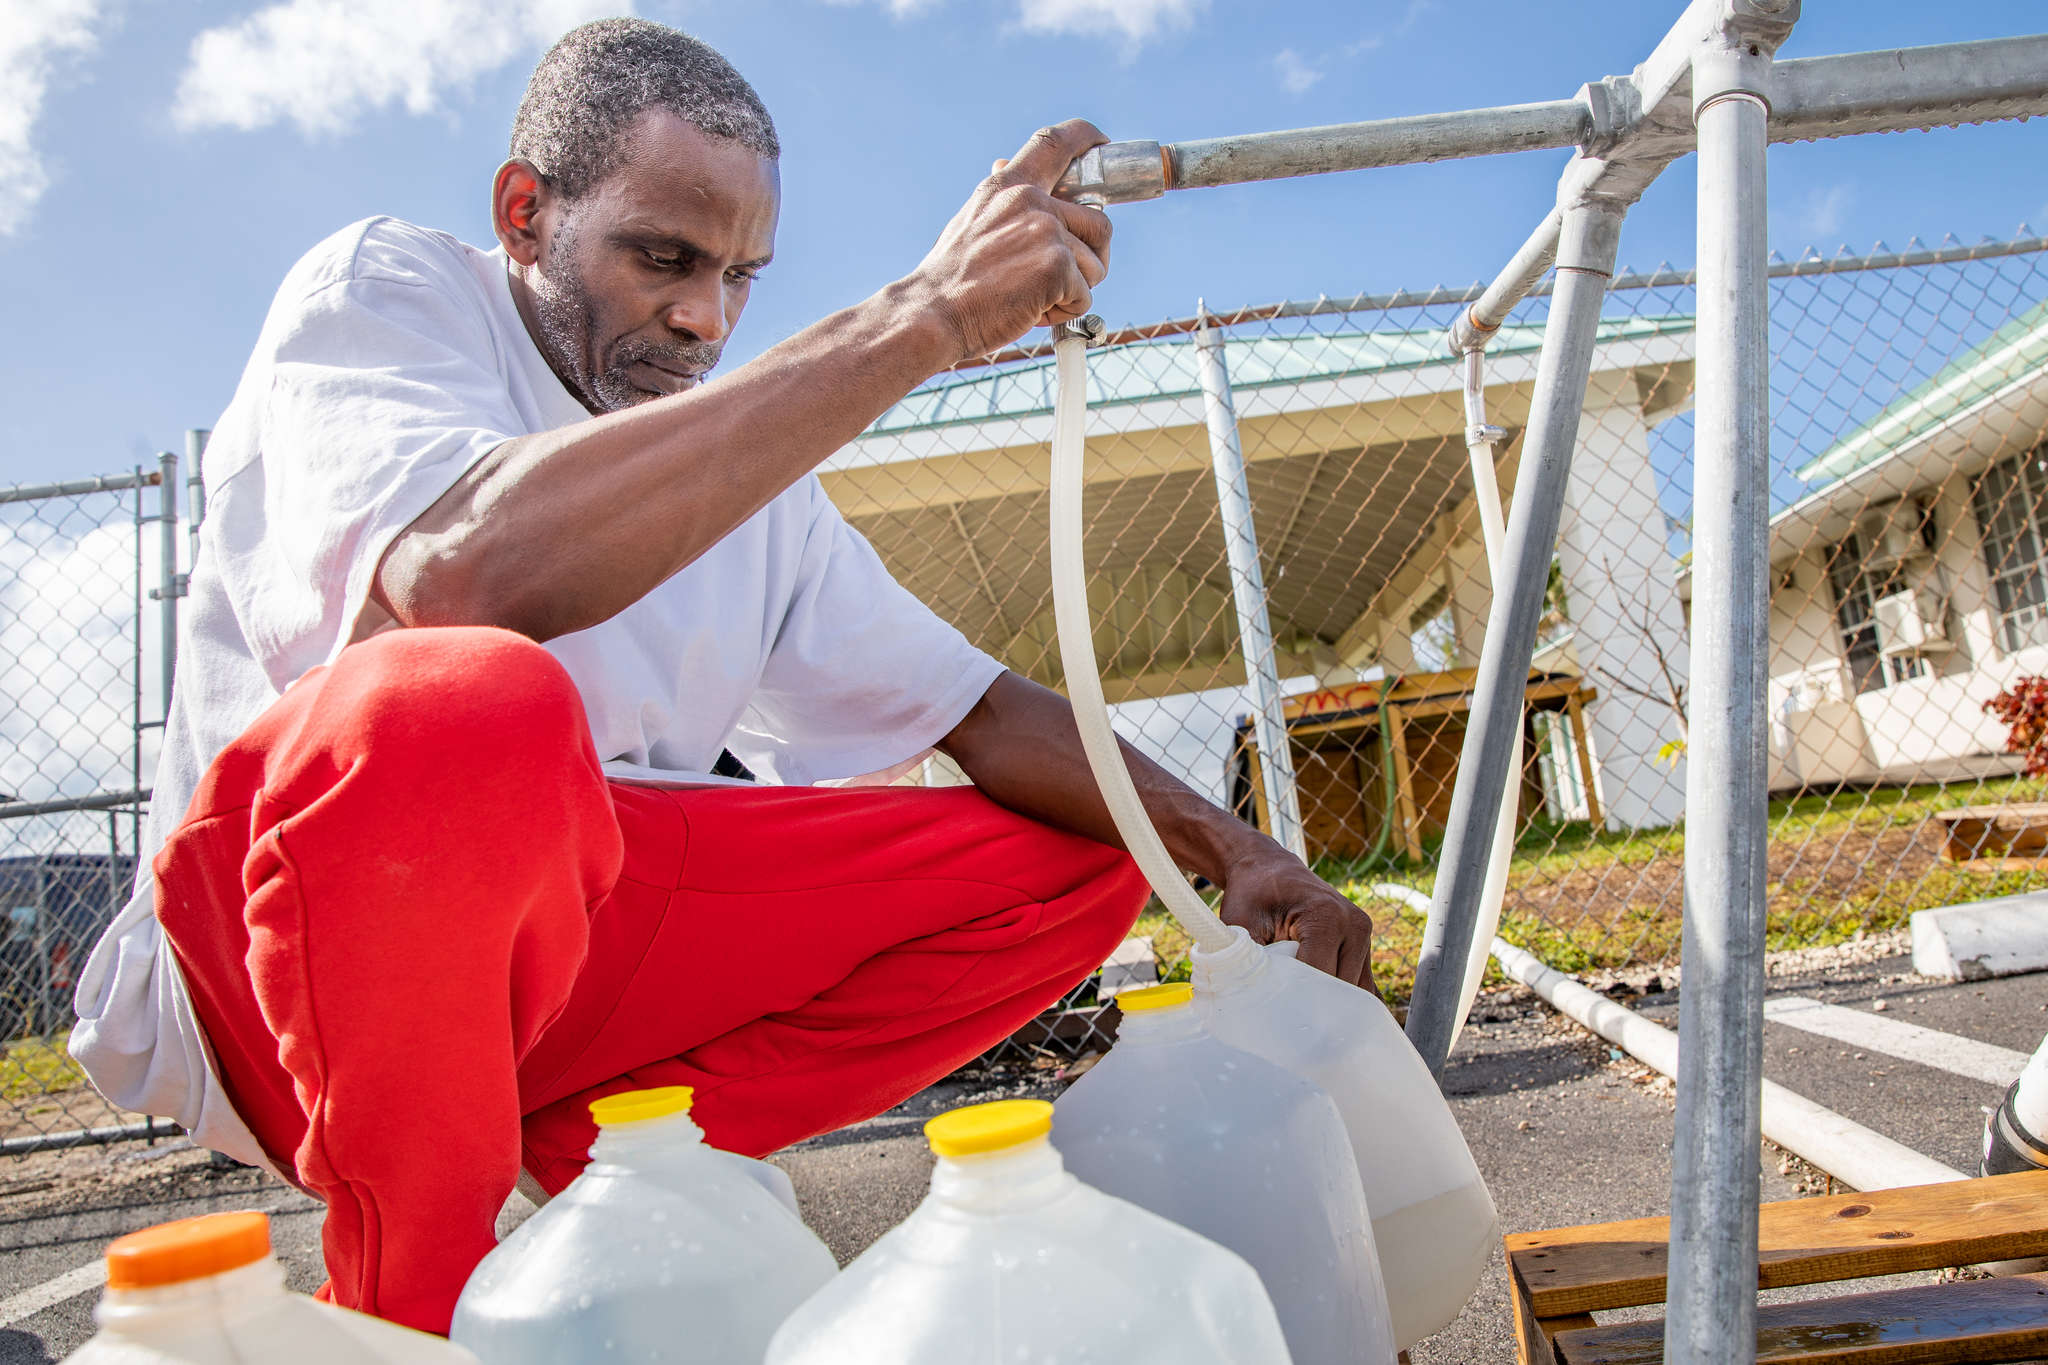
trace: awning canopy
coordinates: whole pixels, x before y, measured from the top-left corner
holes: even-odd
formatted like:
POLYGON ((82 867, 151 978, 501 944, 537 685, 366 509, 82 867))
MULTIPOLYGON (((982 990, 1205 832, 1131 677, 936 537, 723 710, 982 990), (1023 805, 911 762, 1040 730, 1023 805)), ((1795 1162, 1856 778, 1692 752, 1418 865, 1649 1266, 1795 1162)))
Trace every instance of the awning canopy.
MULTIPOLYGON (((1470 495, 1457 368, 1442 351, 1441 331, 1303 332, 1227 340, 1226 349, 1281 675, 1334 676, 1369 659, 1389 619, 1405 631, 1408 606, 1390 588, 1414 560, 1435 566, 1446 547, 1445 517, 1470 495)), ((992 654, 1049 686, 1061 683, 1052 627, 1046 532, 1052 369, 1044 361, 931 384, 900 403, 820 471, 831 496, 900 580, 992 654)), ((1243 683, 1194 346, 1177 338, 1107 348, 1092 355, 1087 548, 1100 663, 1113 702, 1243 683)), ((1603 323, 1594 362, 1596 389, 1621 391, 1653 421, 1690 400, 1692 318, 1636 317, 1603 323)), ((1541 328, 1505 327, 1489 352, 1487 397, 1491 419, 1518 436, 1530 408, 1541 328)))

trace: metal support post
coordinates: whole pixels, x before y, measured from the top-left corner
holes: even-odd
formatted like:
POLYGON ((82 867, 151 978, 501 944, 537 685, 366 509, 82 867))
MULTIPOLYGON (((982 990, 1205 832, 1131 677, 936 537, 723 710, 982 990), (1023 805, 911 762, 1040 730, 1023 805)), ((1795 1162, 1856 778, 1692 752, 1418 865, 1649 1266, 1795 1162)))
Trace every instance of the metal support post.
POLYGON ((183 593, 185 580, 178 570, 178 454, 163 451, 159 456, 161 478, 158 489, 158 515, 161 553, 159 586, 150 595, 160 603, 161 715, 168 718, 171 701, 175 666, 178 611, 177 600, 183 593))
POLYGON ((1694 555, 1681 1014, 1665 1359, 1675 1365, 1730 1365, 1755 1358, 1767 845, 1766 674, 1768 644, 1769 376, 1767 320, 1766 159, 1772 47, 1732 24, 1723 42, 1704 45, 1694 59, 1692 84, 1698 145, 1698 301, 1694 555))
POLYGON ((186 440, 188 518, 188 551, 186 560, 188 571, 197 563, 200 528, 205 518, 206 500, 203 465, 203 457, 211 435, 210 429, 187 429, 186 440))
POLYGON ((1497 577, 1429 916, 1407 1022, 1408 1036, 1434 1072, 1440 1073, 1457 1028, 1460 990, 1484 894, 1490 855, 1520 732, 1529 671, 1586 391, 1606 285, 1613 272, 1624 208, 1611 200, 1599 197, 1576 200, 1565 210, 1557 253, 1558 281, 1535 379, 1535 394, 1506 531, 1502 574, 1497 577))
POLYGON ((1273 837, 1304 861, 1306 856, 1293 762, 1288 738, 1248 484, 1228 374, 1223 333, 1206 321, 1206 309, 1198 303, 1198 314, 1205 322, 1194 337, 1229 570, 1249 690, 1255 707, 1254 719, 1267 807, 1271 816, 1273 837))

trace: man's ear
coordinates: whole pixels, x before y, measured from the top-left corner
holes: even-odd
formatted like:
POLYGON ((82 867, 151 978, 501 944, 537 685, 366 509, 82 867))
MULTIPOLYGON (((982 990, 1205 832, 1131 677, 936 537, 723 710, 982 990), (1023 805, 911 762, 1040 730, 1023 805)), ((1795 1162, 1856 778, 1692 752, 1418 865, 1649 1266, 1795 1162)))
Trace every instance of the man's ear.
POLYGON ((541 242, 537 220, 551 197, 550 187, 538 171, 527 161, 513 157, 498 168, 493 183, 492 212, 495 234, 511 259, 525 267, 534 266, 541 254, 541 242))

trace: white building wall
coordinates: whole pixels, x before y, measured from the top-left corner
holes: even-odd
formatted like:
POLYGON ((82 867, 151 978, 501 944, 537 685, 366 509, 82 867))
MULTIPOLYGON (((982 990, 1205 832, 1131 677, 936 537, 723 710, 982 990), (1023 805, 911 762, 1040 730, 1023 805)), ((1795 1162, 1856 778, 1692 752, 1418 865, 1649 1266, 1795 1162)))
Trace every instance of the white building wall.
POLYGON ((1678 715, 1660 699, 1668 692, 1658 648, 1681 687, 1690 675, 1686 627, 1651 462, 1648 434, 1631 381, 1621 376, 1596 376, 1582 419, 1560 531, 1559 552, 1578 649, 1599 699, 1586 711, 1607 824, 1618 829, 1662 827, 1684 816, 1684 762, 1671 766, 1657 760, 1658 750, 1681 733, 1678 715))
POLYGON ((1951 625, 1958 639, 1958 649, 1944 672, 1962 672, 1995 664, 2005 653, 1996 640, 1997 613, 1990 578, 1985 565, 1982 537, 1972 504, 1967 480, 1950 479, 1932 504, 1938 536, 1936 558, 1938 585, 1945 593, 1951 625))
POLYGON ((1771 656, 1769 666, 1772 725, 1769 782, 1774 789, 1873 780, 1878 774, 1857 707, 1834 609, 1825 552, 1815 550, 1774 571, 1770 619, 1771 656))
POLYGON ((2006 655, 1996 640, 1996 613, 1967 481, 1955 479, 1919 495, 1933 501, 1938 538, 1935 555, 1910 571, 1912 582, 1940 594, 1954 651, 1929 657, 1929 674, 1857 694, 1847 668, 1826 564, 1835 546, 1817 546, 1774 572, 1771 614, 1772 785, 1776 788, 1885 780, 1943 780, 1998 768, 2006 730, 1983 711, 1983 703, 2021 674, 2048 672, 2048 647, 2006 655))

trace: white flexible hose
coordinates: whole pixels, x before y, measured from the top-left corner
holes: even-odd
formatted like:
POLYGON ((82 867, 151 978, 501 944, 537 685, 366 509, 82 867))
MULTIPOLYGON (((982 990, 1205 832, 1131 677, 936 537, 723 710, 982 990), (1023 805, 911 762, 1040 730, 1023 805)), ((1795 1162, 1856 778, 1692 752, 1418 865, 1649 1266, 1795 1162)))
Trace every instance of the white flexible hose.
MULTIPOLYGON (((1512 855, 1519 808, 1518 794, 1523 762, 1523 731, 1518 724, 1477 917, 1461 987, 1450 1046, 1454 1048, 1482 983, 1502 912, 1508 868, 1512 855)), ((1483 545, 1494 591, 1503 591, 1504 519, 1494 464, 1494 447, 1485 421, 1482 352, 1473 349, 1464 356, 1463 387, 1467 425, 1467 446, 1475 500, 1480 515, 1483 545)))
POLYGON ((1188 882, 1160 840, 1136 792, 1111 723, 1101 686, 1086 592, 1087 565, 1082 542, 1087 371, 1084 339, 1062 333, 1055 342, 1056 386, 1050 477, 1050 555, 1057 638, 1070 701, 1088 763, 1126 848, 1170 914, 1202 950, 1214 952, 1230 945, 1234 936, 1188 882))

